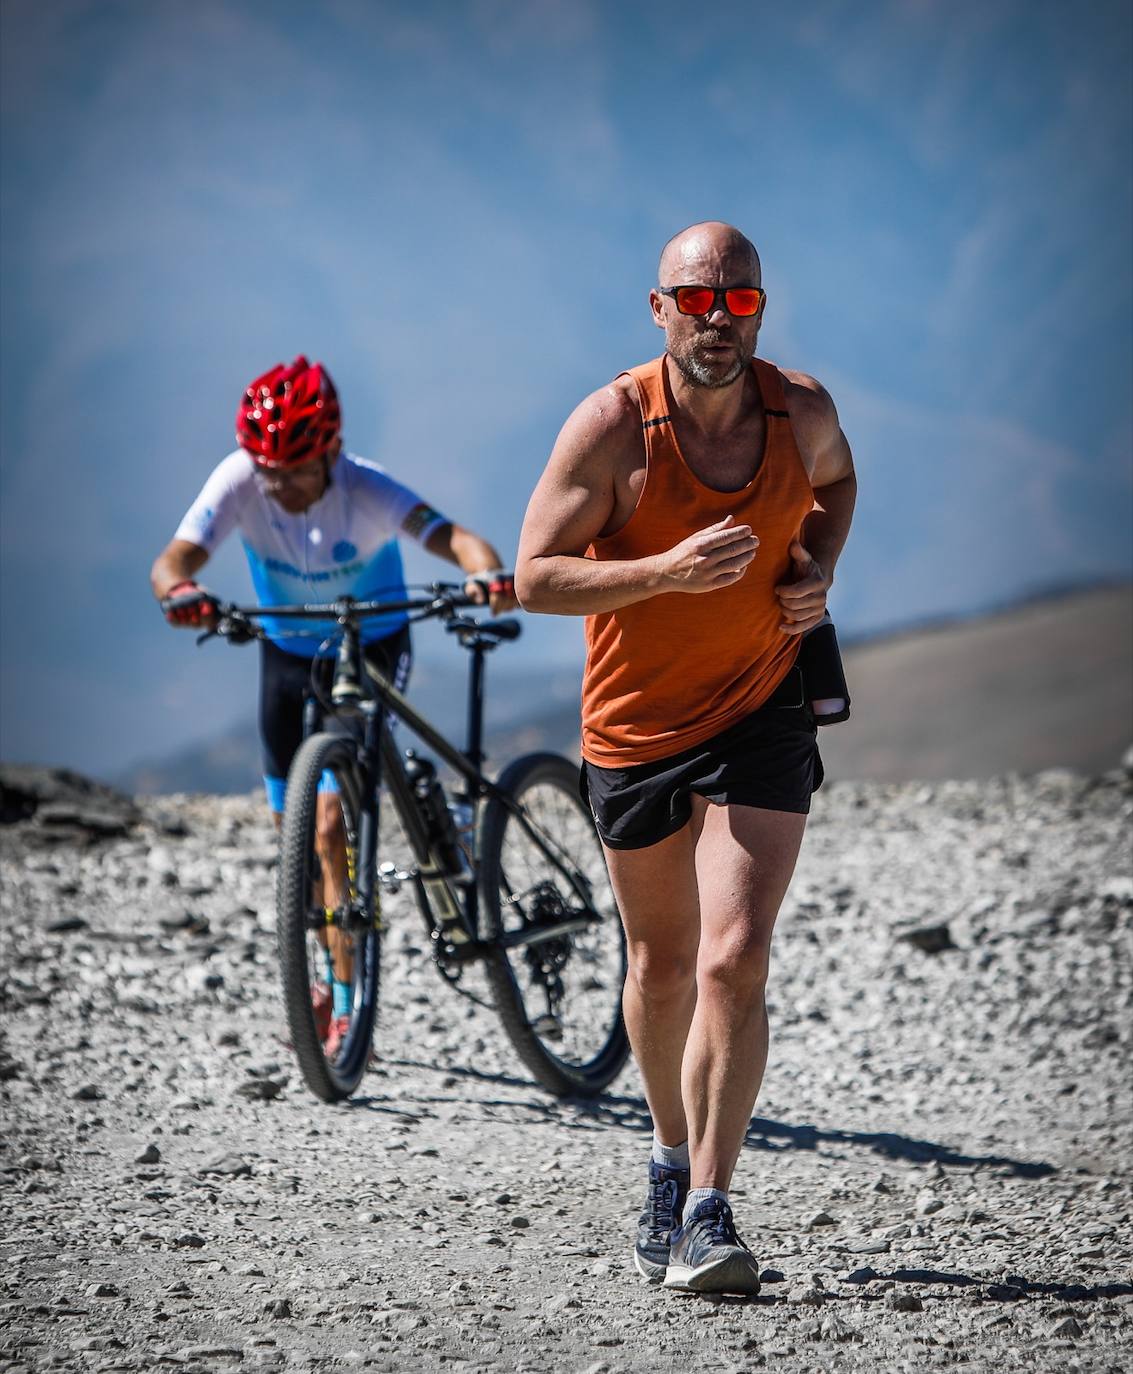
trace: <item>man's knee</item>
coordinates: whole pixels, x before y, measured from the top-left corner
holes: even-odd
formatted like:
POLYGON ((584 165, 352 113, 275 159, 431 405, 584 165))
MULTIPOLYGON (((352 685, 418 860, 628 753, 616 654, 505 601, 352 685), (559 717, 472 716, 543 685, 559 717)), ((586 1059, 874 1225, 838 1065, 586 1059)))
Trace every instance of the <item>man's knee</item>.
POLYGON ((750 997, 762 995, 768 980, 770 946, 763 934, 746 927, 723 933, 701 944, 696 973, 698 985, 705 993, 713 990, 750 997))
POLYGON ((654 947, 643 942, 630 942, 628 949, 628 978, 639 994, 648 1001, 663 1002, 687 996, 694 988, 696 973, 696 948, 681 950, 654 947))

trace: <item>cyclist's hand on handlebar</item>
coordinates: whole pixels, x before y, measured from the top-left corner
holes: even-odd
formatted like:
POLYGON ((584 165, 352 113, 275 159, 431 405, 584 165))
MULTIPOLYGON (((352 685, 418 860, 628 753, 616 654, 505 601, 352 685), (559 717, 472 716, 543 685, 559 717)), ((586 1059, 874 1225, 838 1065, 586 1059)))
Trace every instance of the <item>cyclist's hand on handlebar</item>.
POLYGON ((176 627, 191 628, 212 628, 217 623, 218 605, 216 598, 202 586, 190 580, 185 580, 173 586, 160 602, 161 608, 168 622, 176 627))
POLYGON ((468 578, 465 584, 465 593, 478 605, 488 604, 493 615, 517 608, 519 603, 515 595, 513 574, 500 569, 494 569, 474 574, 468 578))

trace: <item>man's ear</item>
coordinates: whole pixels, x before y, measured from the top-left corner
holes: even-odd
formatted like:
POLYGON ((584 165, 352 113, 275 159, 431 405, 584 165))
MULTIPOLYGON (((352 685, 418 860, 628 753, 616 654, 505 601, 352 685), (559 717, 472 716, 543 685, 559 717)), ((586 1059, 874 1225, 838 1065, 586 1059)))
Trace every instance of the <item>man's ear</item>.
POLYGON ((659 328, 664 330, 666 326, 663 313, 664 299, 659 292, 654 289, 650 291, 650 304, 655 325, 659 328))

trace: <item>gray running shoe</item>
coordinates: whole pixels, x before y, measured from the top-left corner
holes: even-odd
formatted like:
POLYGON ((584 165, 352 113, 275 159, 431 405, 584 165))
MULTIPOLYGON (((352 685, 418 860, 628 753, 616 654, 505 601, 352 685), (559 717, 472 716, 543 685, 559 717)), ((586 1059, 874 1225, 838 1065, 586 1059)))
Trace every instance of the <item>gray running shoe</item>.
POLYGON ((659 1283, 664 1279, 669 1258, 670 1234, 679 1225, 684 1202, 690 1183, 690 1170, 668 1168, 651 1160, 649 1167, 649 1184, 645 1207, 639 1219, 634 1262, 639 1273, 651 1282, 659 1283))
POLYGON ((697 1292, 754 1294, 759 1292, 759 1266, 753 1255, 739 1239, 729 1204, 718 1198, 710 1198, 698 1204, 680 1228, 673 1233, 664 1286, 697 1292))

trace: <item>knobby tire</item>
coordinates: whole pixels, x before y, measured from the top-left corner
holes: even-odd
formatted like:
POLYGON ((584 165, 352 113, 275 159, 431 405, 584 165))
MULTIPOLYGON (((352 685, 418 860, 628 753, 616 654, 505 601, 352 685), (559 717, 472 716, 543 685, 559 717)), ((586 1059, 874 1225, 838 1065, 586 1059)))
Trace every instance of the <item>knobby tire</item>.
POLYGON ((328 1104, 348 1098, 357 1087, 367 1067, 376 1016, 380 966, 380 931, 371 918, 358 940, 353 957, 362 960, 362 972, 355 995, 350 1029, 338 1060, 329 1063, 319 1038, 311 998, 308 915, 314 874, 318 871, 315 831, 320 779, 326 769, 334 773, 340 790, 345 821, 353 823, 356 838, 361 799, 360 783, 353 742, 341 735, 322 733, 309 737, 299 749, 289 772, 281 834, 277 886, 277 934, 283 997, 291 1042, 307 1087, 328 1104))
MULTIPOLYGON (((532 817, 562 849, 566 860, 588 875, 593 887, 593 905, 604 914, 601 929, 569 935, 570 949, 560 946, 575 1005, 564 1008, 591 1027, 591 1044, 574 1054, 560 1028, 557 1039, 542 1032, 540 988, 526 972, 523 947, 493 954, 484 963, 497 1012, 517 1054, 541 1086, 556 1096, 592 1096, 603 1090, 620 1072, 630 1051, 620 1005, 625 975, 625 942, 600 843, 591 816, 579 794, 577 768, 559 755, 541 753, 519 757, 503 771, 497 785, 520 803, 532 806, 532 817), (586 978, 587 959, 596 971, 586 978)), ((521 822, 502 802, 492 799, 486 804, 480 827, 480 880, 483 936, 488 941, 525 919, 524 902, 508 901, 517 890, 539 885, 575 906, 579 900, 569 884, 523 830, 521 822)))

